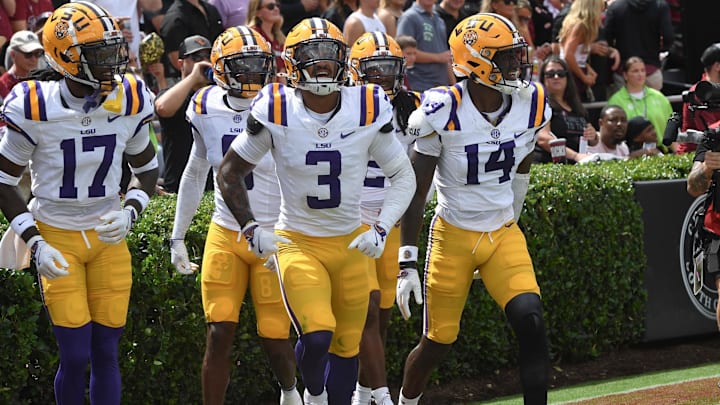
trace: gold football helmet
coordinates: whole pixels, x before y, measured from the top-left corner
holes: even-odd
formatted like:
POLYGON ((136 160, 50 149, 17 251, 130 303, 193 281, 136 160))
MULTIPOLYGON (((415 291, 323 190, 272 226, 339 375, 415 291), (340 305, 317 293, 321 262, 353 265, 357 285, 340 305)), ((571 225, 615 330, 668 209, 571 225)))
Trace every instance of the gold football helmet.
POLYGON ((283 55, 289 82, 292 86, 309 91, 318 95, 326 95, 338 90, 339 86, 343 85, 347 77, 346 71, 347 49, 342 32, 332 23, 322 18, 315 17, 305 19, 292 28, 287 36, 283 55))
POLYGON ((253 98, 267 84, 274 72, 274 59, 270 44, 256 31, 246 26, 235 26, 227 29, 216 39, 212 48, 210 60, 213 68, 214 78, 217 85, 238 95, 243 98, 253 98))
POLYGON ((388 96, 392 99, 401 88, 405 69, 405 62, 401 48, 393 38, 381 32, 367 32, 360 36, 350 50, 350 73, 355 84, 361 84, 374 83, 382 86, 388 96))
POLYGON ((46 57, 50 66, 64 76, 72 80, 92 87, 102 94, 111 91, 120 80, 120 76, 125 74, 128 62, 128 46, 116 21, 105 9, 90 2, 79 1, 65 4, 57 8, 43 27, 43 39, 46 57))
POLYGON ((453 58, 453 69, 456 76, 461 77, 467 77, 477 83, 485 85, 507 94, 529 85, 521 79, 521 72, 530 66, 529 61, 527 44, 510 20, 496 14, 486 13, 481 13, 469 17, 463 20, 455 27, 450 36, 449 43, 453 58))

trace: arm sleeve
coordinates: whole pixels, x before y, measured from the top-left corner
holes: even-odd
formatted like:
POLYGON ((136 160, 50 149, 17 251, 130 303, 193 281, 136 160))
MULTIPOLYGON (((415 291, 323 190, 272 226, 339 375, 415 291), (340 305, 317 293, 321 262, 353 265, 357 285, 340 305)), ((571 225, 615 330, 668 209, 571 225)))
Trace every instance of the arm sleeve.
POLYGON ((35 147, 27 138, 20 133, 15 131, 9 127, 7 127, 5 136, 0 141, 0 154, 18 166, 27 166, 35 147))
POLYGON ((385 174, 390 180, 391 185, 387 190, 386 194, 378 221, 383 228, 389 231, 405 212, 415 192, 416 186, 415 176, 409 159, 402 146, 392 134, 378 134, 370 147, 370 152, 374 159, 380 166, 385 174))
POLYGON ((516 173, 512 181, 511 186, 514 195, 513 204, 514 216, 515 222, 518 222, 521 214, 525 197, 529 186, 530 174, 528 173, 516 173))
POLYGON ((242 158, 253 165, 257 165, 263 157, 270 149, 272 144, 271 135, 267 128, 262 128, 258 134, 249 135, 246 129, 236 137, 229 147, 242 158))
POLYGON ((176 209, 171 239, 184 239, 187 230, 201 201, 205 184, 207 179, 207 174, 211 166, 209 162, 198 155, 196 151, 196 145, 198 136, 196 138, 191 151, 188 161, 181 178, 178 192, 176 209))

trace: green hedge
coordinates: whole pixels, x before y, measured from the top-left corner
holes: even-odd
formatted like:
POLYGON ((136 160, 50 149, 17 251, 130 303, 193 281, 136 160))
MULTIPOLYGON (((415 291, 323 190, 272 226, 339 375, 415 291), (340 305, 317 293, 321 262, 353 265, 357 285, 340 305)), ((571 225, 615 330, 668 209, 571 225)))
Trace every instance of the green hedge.
MULTIPOLYGON (((659 158, 583 166, 533 165, 531 183, 521 220, 543 295, 551 354, 556 363, 586 360, 641 340, 646 295, 642 285, 646 261, 643 250, 641 210, 634 198, 633 181, 685 178, 690 168, 692 156, 667 156, 659 158)), ((133 258, 134 280, 127 326, 120 348, 125 403, 200 403, 200 371, 205 345, 205 330, 198 276, 181 276, 173 270, 166 240, 171 230, 175 206, 174 196, 155 197, 127 239, 133 258)), ((58 359, 54 340, 38 295, 36 280, 31 271, 0 271, 0 340, 5 348, 0 355, 0 403, 47 403, 52 396, 52 385, 58 359)), ((458 343, 433 378, 433 385, 457 378, 490 373, 499 368, 516 364, 515 340, 504 316, 487 294, 481 282, 476 282, 465 310, 458 343)), ((228 394, 228 403, 255 403, 277 397, 277 388, 257 340, 251 301, 247 298, 241 316, 234 353, 236 361, 228 394)), ((403 322, 396 310, 388 336, 388 375, 392 386, 399 386, 405 357, 418 340, 422 322, 419 307, 414 306, 411 322, 403 322)), ((207 226, 211 218, 212 198, 207 193, 186 238, 192 260, 200 262, 207 226)), ((8 226, 0 220, 0 232, 8 226)), ((426 218, 431 217, 432 209, 428 208, 426 218)))

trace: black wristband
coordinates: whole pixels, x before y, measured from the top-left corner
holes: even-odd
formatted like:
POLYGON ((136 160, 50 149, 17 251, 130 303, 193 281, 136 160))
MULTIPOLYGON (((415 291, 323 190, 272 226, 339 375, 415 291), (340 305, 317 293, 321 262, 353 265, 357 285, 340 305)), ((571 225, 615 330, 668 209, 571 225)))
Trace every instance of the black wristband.
POLYGON ((402 269, 406 269, 410 268, 415 269, 417 268, 417 262, 415 261, 403 261, 399 262, 399 268, 402 269))

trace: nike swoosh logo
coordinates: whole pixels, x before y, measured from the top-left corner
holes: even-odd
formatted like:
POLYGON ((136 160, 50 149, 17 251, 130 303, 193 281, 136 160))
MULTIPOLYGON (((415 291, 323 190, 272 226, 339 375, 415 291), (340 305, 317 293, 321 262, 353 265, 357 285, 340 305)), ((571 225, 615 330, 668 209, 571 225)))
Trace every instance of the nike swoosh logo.
POLYGON ((340 135, 341 139, 343 139, 355 133, 355 131, 350 131, 352 132, 344 133, 346 134, 342 133, 340 135))
POLYGON ((113 122, 113 121, 122 116, 123 115, 115 115, 113 116, 108 116, 107 120, 109 124, 110 123, 113 122))
POLYGON ((515 133, 514 135, 515 140, 516 139, 520 137, 525 133, 523 132, 519 133, 515 133))

